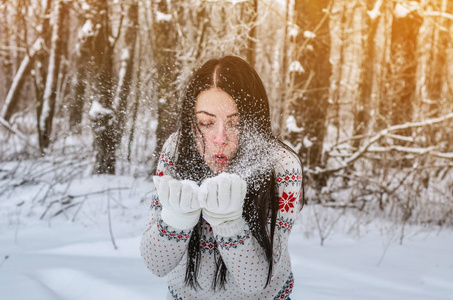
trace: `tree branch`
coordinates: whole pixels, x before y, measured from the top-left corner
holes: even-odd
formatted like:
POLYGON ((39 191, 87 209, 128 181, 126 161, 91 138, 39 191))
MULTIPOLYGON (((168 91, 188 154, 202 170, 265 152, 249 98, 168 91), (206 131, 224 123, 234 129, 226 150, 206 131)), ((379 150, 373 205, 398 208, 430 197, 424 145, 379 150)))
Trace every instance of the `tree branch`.
MULTIPOLYGON (((341 162, 340 161, 340 166, 334 168, 328 169, 323 169, 319 168, 315 170, 308 170, 309 173, 314 174, 329 173, 333 173, 345 168, 354 162, 361 157, 367 152, 370 152, 369 148, 383 137, 388 137, 390 133, 405 129, 428 126, 431 125, 444 122, 453 119, 453 112, 446 115, 436 118, 428 119, 423 121, 417 122, 413 122, 392 126, 385 129, 381 131, 372 137, 361 147, 347 159, 341 162)), ((444 158, 453 158, 453 153, 448 153, 432 152, 434 149, 426 148, 429 149, 425 152, 431 152, 433 155, 444 158)), ((419 154, 424 154, 420 153, 420 149, 414 150, 416 148, 410 148, 402 149, 405 147, 400 147, 394 146, 394 150, 400 151, 407 152, 411 149, 415 152, 419 154)), ((345 143, 349 140, 357 139, 356 137, 352 137, 348 139, 341 141, 329 149, 328 153, 332 151, 339 145, 345 143)))
POLYGON ((450 13, 436 11, 426 12, 426 11, 422 13, 423 16, 430 17, 442 17, 450 20, 453 21, 453 14, 448 14, 450 13))
POLYGON ((28 139, 21 131, 14 127, 4 119, 0 117, 0 124, 1 124, 9 131, 25 142, 27 146, 31 147, 32 148, 37 151, 40 151, 39 148, 29 142, 28 139))
POLYGON ((120 6, 121 8, 120 19, 117 34, 116 36, 112 36, 113 40, 110 44, 111 48, 115 48, 115 46, 117 42, 119 39, 122 29, 123 25, 124 13, 124 8, 122 4, 120 6))

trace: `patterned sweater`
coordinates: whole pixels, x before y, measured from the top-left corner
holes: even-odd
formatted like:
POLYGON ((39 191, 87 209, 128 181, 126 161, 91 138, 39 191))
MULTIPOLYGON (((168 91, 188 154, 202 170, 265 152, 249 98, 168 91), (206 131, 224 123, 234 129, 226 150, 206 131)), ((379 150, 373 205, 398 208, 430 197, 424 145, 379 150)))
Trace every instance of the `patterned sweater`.
MULTIPOLYGON (((168 299, 288 299, 294 285, 294 281, 288 249, 288 238, 300 207, 301 201, 300 189, 302 181, 301 167, 297 159, 282 146, 275 154, 276 162, 274 167, 279 195, 279 207, 274 238, 273 261, 274 265, 270 284, 265 288, 268 272, 268 265, 264 252, 251 233, 247 224, 243 218, 216 226, 211 227, 208 222, 203 221, 200 243, 202 257, 198 274, 198 279, 201 289, 194 290, 184 285, 188 243, 193 230, 181 230, 168 226, 161 218, 161 207, 156 192, 153 193, 151 206, 148 220, 141 242, 141 254, 148 268, 157 276, 168 276, 168 299), (220 254, 228 269, 225 288, 215 291, 211 287, 215 272, 215 257, 220 254)), ((176 147, 175 134, 164 145, 157 167, 157 175, 161 176, 174 174, 174 160, 176 147)))

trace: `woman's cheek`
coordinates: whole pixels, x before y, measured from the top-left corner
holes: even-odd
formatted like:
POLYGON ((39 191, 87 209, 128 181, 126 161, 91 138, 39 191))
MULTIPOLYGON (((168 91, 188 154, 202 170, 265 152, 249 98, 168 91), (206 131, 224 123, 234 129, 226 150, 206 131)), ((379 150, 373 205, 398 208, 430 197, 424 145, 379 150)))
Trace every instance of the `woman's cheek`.
POLYGON ((204 155, 209 153, 212 148, 212 138, 213 134, 212 130, 206 129, 201 129, 201 132, 196 133, 196 143, 197 149, 201 157, 202 157, 206 156, 204 155))
POLYGON ((235 132, 236 133, 232 134, 231 139, 231 146, 233 154, 233 156, 236 152, 238 148, 239 140, 239 134, 235 132))

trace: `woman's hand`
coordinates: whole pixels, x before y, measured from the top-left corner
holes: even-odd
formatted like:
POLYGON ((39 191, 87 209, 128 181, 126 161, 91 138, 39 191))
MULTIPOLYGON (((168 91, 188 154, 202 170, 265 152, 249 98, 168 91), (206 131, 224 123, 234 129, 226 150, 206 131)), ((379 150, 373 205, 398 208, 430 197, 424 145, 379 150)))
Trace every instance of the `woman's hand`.
POLYGON ((198 192, 199 188, 196 182, 188 180, 180 181, 172 178, 171 176, 166 175, 164 176, 154 176, 153 181, 155 185, 162 208, 161 218, 164 222, 174 228, 185 230, 193 228, 197 223, 200 217, 201 209, 198 199, 198 192))
POLYGON ((242 217, 243 205, 246 194, 247 188, 246 182, 236 174, 223 173, 215 177, 204 180, 201 186, 198 194, 200 205, 202 208, 204 219, 212 226, 216 226, 228 221, 232 221, 242 217))

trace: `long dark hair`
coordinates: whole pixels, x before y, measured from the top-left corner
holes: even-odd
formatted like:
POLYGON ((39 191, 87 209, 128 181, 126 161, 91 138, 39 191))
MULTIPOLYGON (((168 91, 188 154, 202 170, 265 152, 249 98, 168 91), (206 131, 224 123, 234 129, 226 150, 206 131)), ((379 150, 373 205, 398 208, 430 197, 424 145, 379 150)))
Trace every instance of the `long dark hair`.
MULTIPOLYGON (((211 88, 216 87, 228 93, 235 101, 238 109, 240 121, 240 129, 239 146, 233 161, 238 159, 244 154, 246 141, 242 136, 244 131, 251 132, 272 144, 281 144, 297 157, 295 153, 273 136, 271 129, 269 103, 263 83, 254 69, 241 58, 233 56, 227 56, 220 59, 212 59, 208 61, 192 75, 182 96, 182 100, 177 138, 176 168, 179 179, 189 179, 200 183, 204 179, 214 175, 206 164, 196 148, 195 137, 195 130, 199 130, 194 113, 194 107, 197 97, 201 92, 211 88)), ((252 234, 264 251, 268 265, 268 274, 266 286, 270 283, 273 265, 273 246, 275 227, 279 203, 277 199, 278 195, 275 183, 275 174, 273 169, 269 168, 263 170, 250 175, 248 181, 256 183, 255 188, 248 188, 244 204, 243 215, 250 228, 252 234), (271 223, 270 230, 266 229, 269 218, 271 223)), ((202 217, 194 229, 188 245, 187 264, 185 278, 185 284, 195 289, 199 287, 197 279, 201 256, 200 242, 202 217)), ((225 287, 227 269, 220 255, 216 255, 216 272, 212 285, 213 289, 225 287)))

